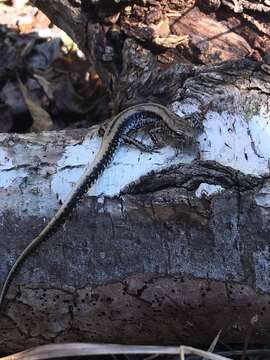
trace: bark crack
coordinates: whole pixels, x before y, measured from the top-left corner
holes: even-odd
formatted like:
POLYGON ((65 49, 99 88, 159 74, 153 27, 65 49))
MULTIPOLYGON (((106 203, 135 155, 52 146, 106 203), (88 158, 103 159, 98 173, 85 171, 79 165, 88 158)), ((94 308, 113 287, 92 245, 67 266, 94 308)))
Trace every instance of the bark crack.
POLYGON ((207 183, 215 185, 220 185, 226 189, 238 188, 241 192, 255 189, 262 185, 264 180, 268 178, 268 176, 257 177, 257 176, 246 175, 237 170, 221 165, 214 161, 196 161, 191 164, 174 166, 153 174, 153 173, 143 176, 138 180, 132 183, 122 190, 120 195, 130 194, 135 195, 151 193, 171 188, 183 188, 190 192, 196 190, 201 183, 207 183))

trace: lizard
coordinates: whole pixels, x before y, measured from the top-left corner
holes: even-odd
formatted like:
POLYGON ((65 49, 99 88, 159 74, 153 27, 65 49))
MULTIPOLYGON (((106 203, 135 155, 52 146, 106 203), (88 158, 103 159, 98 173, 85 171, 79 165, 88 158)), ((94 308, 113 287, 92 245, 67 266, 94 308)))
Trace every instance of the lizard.
POLYGON ((121 143, 127 143, 135 145, 141 150, 150 152, 154 149, 128 136, 132 133, 147 126, 160 126, 166 129, 182 142, 192 142, 195 134, 195 128, 193 124, 190 120, 190 116, 186 117, 186 121, 179 117, 164 106, 157 103, 150 103, 150 102, 132 106, 122 111, 110 120, 103 131, 103 135, 101 145, 92 163, 86 169, 78 181, 56 213, 41 232, 31 241, 18 257, 8 273, 0 294, 0 310, 2 307, 5 296, 12 280, 19 269, 35 248, 43 242, 51 237, 65 221, 66 219, 78 202, 89 189, 93 185, 109 164, 121 143))

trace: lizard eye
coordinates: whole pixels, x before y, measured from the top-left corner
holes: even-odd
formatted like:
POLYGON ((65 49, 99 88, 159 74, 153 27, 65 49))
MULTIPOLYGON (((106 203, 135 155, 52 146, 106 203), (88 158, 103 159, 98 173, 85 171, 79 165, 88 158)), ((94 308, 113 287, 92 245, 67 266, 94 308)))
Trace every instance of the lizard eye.
POLYGON ((102 137, 104 136, 105 132, 105 130, 103 126, 101 126, 98 131, 98 135, 102 137))

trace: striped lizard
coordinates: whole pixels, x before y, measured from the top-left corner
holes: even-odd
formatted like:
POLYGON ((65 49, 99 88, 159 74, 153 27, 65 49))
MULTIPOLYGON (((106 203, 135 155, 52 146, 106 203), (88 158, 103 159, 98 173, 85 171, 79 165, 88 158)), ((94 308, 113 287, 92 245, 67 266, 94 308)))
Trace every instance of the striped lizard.
POLYGON ((74 188, 70 193, 59 209, 46 226, 28 245, 19 256, 11 268, 3 285, 0 297, 0 307, 2 307, 6 293, 14 276, 24 262, 35 248, 40 244, 51 237, 65 221, 67 217, 78 202, 100 176, 111 161, 117 149, 123 142, 135 145, 144 151, 151 151, 154 149, 130 137, 131 132, 150 126, 161 127, 168 130, 182 142, 192 142, 195 134, 195 129, 193 124, 187 116, 184 121, 165 107, 156 103, 143 103, 127 108, 114 117, 108 124, 104 131, 101 146, 93 161, 87 168, 78 181, 74 188))

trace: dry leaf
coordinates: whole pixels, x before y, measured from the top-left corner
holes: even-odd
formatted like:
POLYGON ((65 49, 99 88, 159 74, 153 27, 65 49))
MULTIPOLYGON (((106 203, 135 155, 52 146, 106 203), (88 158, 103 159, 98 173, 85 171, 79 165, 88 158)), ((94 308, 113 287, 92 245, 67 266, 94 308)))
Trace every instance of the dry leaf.
POLYGON ((22 82, 19 77, 18 75, 17 77, 19 86, 22 93, 25 101, 30 112, 33 120, 33 123, 31 129, 32 131, 37 132, 48 130, 52 127, 53 123, 53 122, 49 114, 41 107, 31 99, 29 95, 26 87, 22 82))

